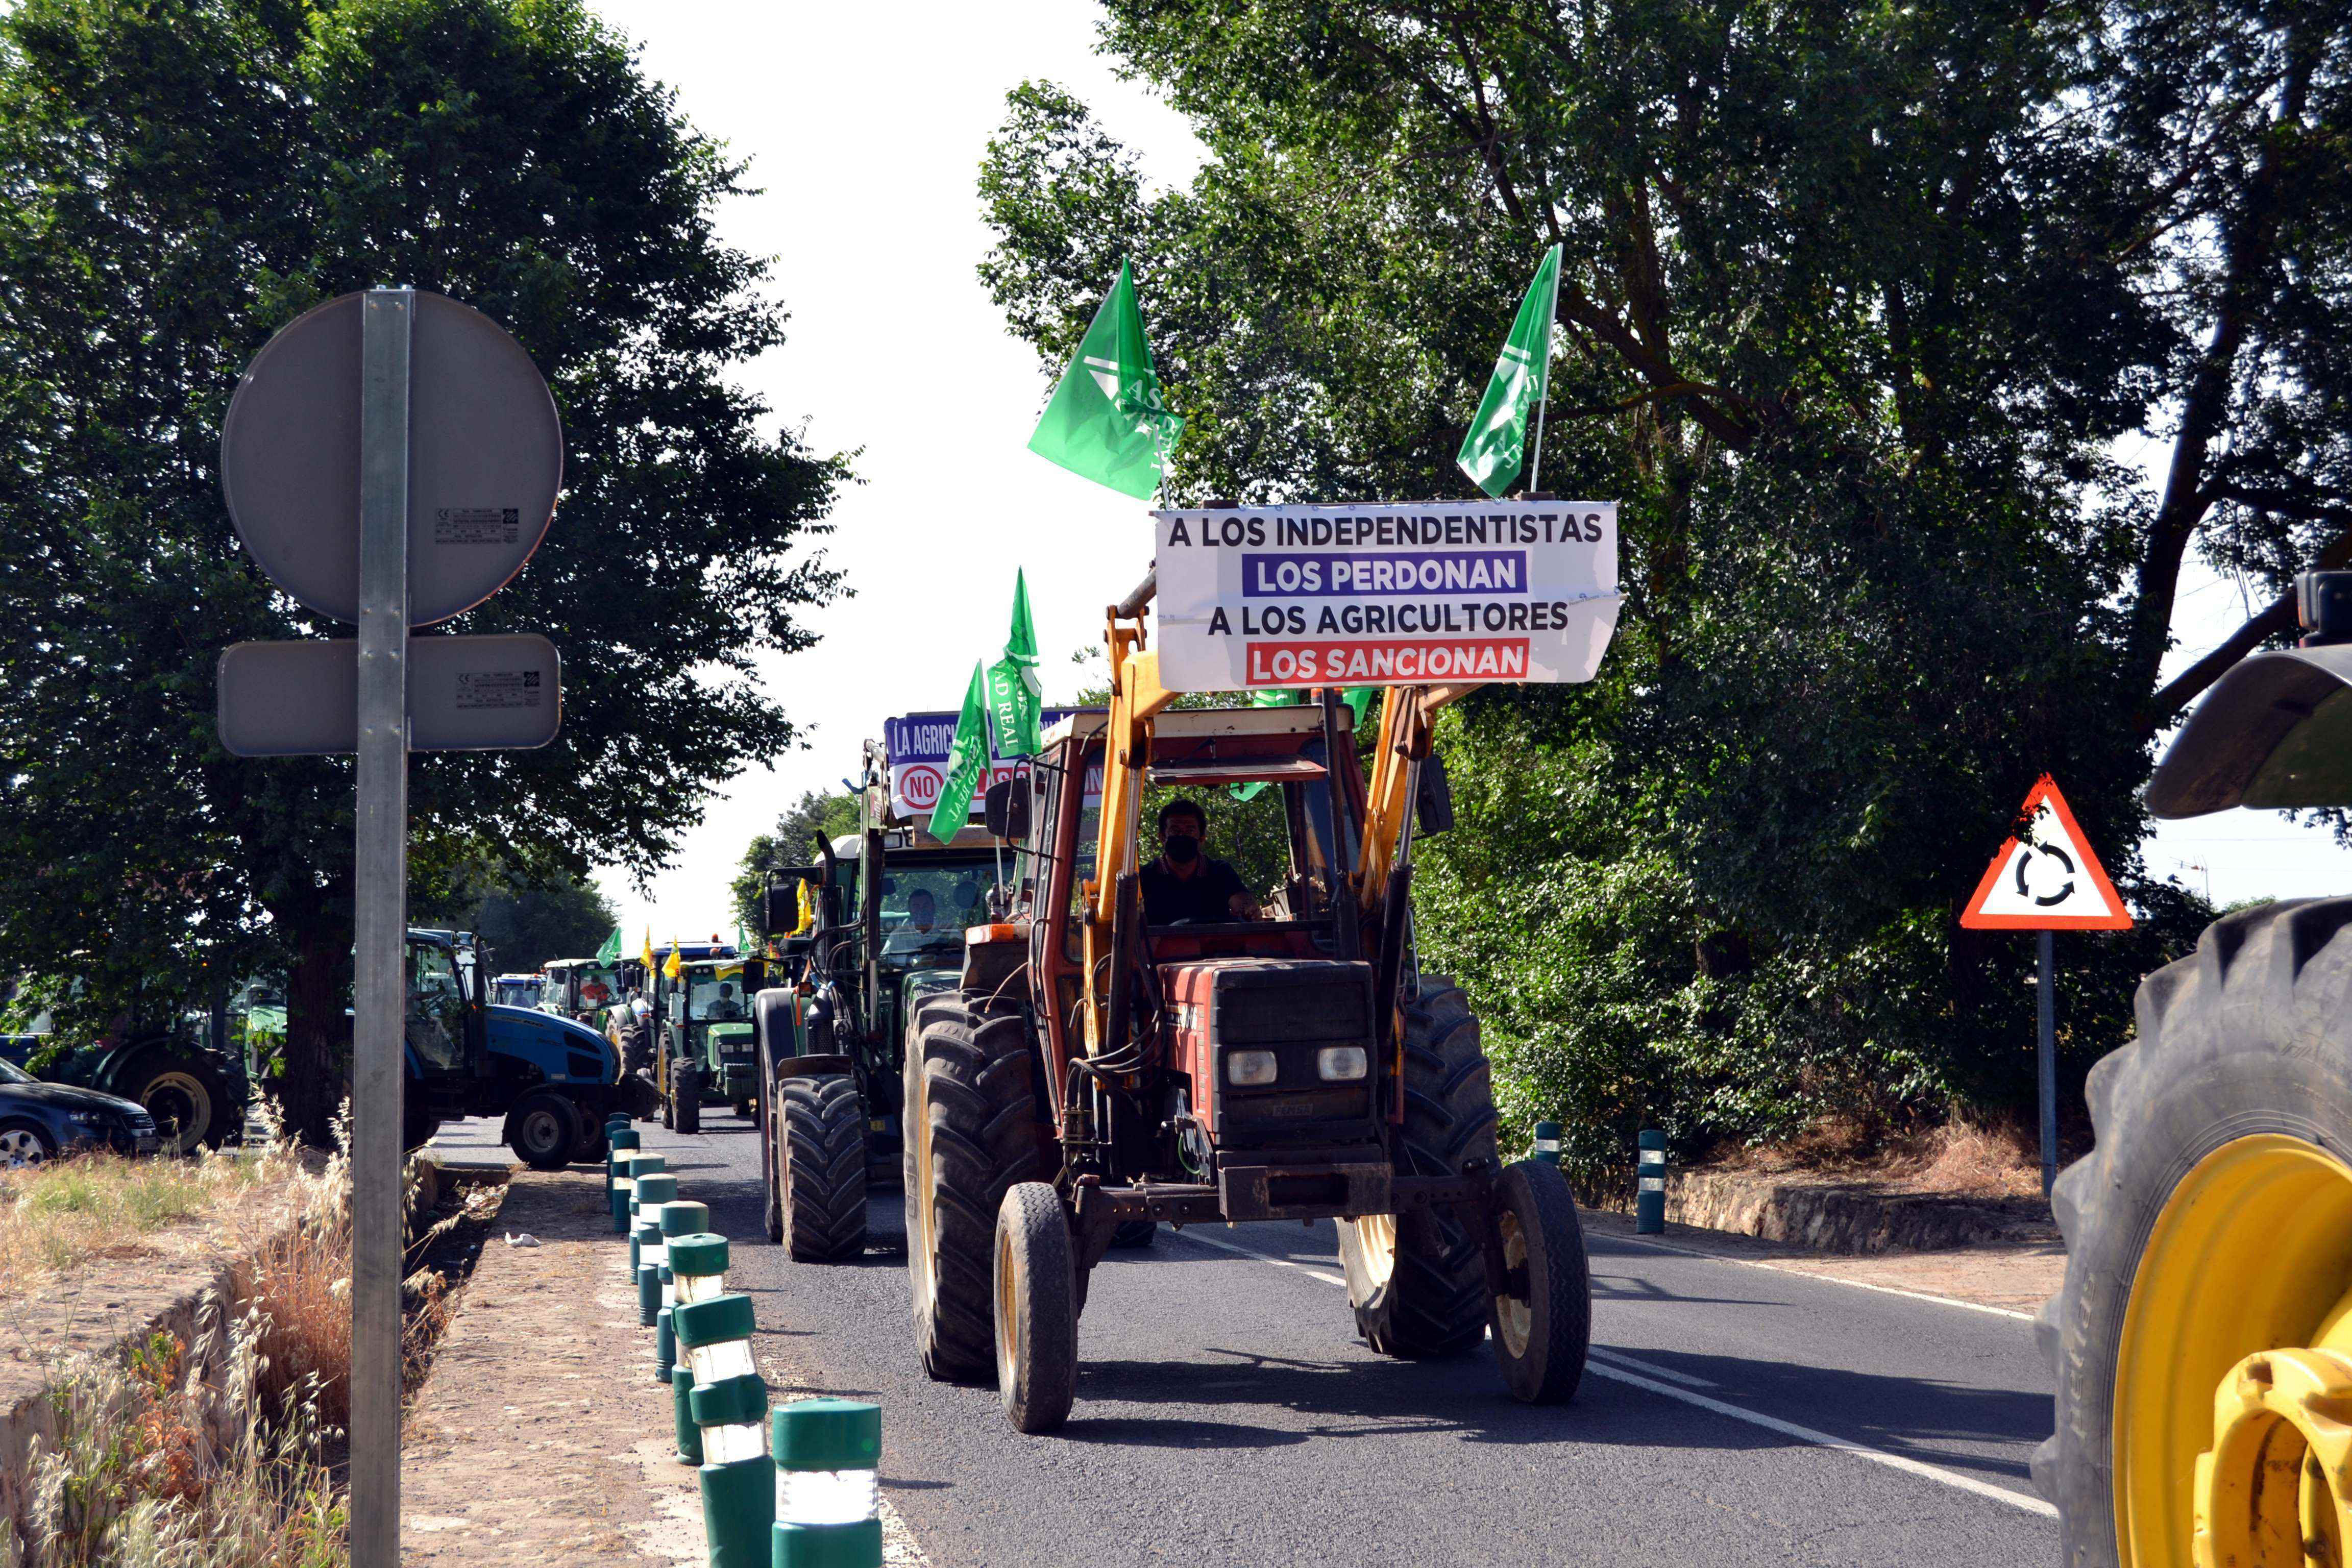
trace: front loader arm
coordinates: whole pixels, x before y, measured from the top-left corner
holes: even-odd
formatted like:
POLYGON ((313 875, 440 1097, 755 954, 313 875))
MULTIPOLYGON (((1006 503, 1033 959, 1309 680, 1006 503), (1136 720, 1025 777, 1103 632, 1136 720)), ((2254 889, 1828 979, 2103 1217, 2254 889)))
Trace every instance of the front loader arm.
POLYGON ((1119 877, 1134 872, 1139 864, 1139 804, 1150 751, 1153 717, 1171 704, 1177 697, 1160 683, 1157 651, 1148 650, 1141 613, 1150 595, 1140 588, 1128 602, 1107 611, 1106 638, 1114 681, 1105 734, 1104 777, 1094 879, 1082 889, 1087 904, 1085 937, 1087 1047, 1090 1055, 1115 1047, 1118 1042, 1105 1039, 1112 942, 1119 877))
POLYGON ((1477 688, 1475 683, 1445 686, 1384 688, 1381 727, 1367 795, 1367 812, 1354 877, 1356 898, 1368 923, 1378 919, 1389 878, 1406 845, 1418 797, 1421 764, 1429 756, 1434 717, 1440 710, 1477 688))

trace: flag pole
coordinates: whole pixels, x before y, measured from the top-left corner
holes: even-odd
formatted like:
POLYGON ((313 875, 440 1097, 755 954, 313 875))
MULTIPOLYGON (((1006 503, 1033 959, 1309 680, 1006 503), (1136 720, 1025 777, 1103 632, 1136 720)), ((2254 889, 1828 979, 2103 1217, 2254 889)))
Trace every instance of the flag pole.
POLYGON ((1548 305, 1543 345, 1542 394, 1538 402, 1528 489, 1528 493, 1539 493, 1539 476, 1545 414, 1548 406, 1549 383, 1549 366, 1553 326, 1556 321, 1557 301, 1560 266, 1555 266, 1553 282, 1548 305))

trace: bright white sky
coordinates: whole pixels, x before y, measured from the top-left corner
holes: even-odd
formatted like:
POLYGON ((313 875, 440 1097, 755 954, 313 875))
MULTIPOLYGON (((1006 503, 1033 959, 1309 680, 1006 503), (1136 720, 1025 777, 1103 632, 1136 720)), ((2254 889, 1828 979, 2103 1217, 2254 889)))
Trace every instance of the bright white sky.
MULTIPOLYGON (((1138 582, 1151 554, 1146 509, 1034 457, 1025 444, 1051 381, 1027 345, 1011 338, 974 273, 990 240, 974 188, 978 163, 1013 87, 1026 77, 1055 80, 1076 92, 1111 133, 1142 153, 1150 178, 1187 182, 1202 157, 1184 119, 1094 54, 1096 7, 1087 0, 879 7, 593 0, 603 16, 642 45, 645 68, 675 89, 691 122, 751 162, 751 181, 772 194, 734 202, 720 216, 727 242, 775 258, 771 289, 792 313, 788 342, 743 377, 816 451, 862 449, 827 551, 856 595, 811 619, 822 640, 810 653, 769 660, 765 670, 812 742, 769 769, 739 775, 688 837, 673 868, 641 892, 610 871, 600 879, 631 936, 700 935, 727 927, 727 886, 745 845, 804 789, 838 786, 887 713, 956 707, 973 662, 1001 649, 1015 565, 1026 569, 1050 700, 1071 691, 1070 653, 1099 640, 1101 609, 1138 582)), ((2237 812, 2162 827, 2147 847, 2150 868, 2229 900, 2352 889, 2352 854, 2272 813, 2237 812)), ((2244 616, 2239 586, 2192 565, 2183 587, 2175 668, 2219 641, 2244 616)))

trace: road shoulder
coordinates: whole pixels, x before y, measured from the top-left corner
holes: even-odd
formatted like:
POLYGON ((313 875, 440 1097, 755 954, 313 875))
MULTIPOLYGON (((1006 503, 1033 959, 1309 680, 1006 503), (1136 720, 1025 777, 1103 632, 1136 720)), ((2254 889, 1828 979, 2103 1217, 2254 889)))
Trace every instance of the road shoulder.
POLYGON ((651 1333, 638 1326, 635 1289, 625 1280, 625 1243, 612 1232, 600 1173, 516 1172, 488 1242, 407 1421, 403 1481, 404 1563, 444 1568, 537 1562, 643 1568, 702 1562, 705 1551, 694 1470, 675 1459, 671 1394, 653 1381, 651 1333), (535 1236, 538 1247, 505 1246, 507 1234, 535 1236))

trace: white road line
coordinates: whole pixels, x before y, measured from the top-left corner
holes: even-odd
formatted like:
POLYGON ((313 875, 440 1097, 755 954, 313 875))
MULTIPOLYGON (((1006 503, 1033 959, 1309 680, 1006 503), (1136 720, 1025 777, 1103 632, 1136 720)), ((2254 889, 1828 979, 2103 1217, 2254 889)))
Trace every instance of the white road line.
MULTIPOLYGON (((1709 1386, 1701 1380, 1642 1363, 1601 1347, 1589 1347, 1587 1371, 1813 1445, 1838 1451, 2042 1517, 2056 1519, 2058 1510, 2046 1500, 1958 1472, 1721 1401, 1675 1384, 1675 1381, 1709 1386)), ((1344 1278, 1218 1239, 1181 1231, 1180 1237, 1300 1272, 1344 1288, 1344 1278)), ((1669 1246, 1663 1249, 1706 1258, 1712 1256, 1669 1246)), ((1769 1267, 1750 1260, 1717 1259, 1769 1267)))
POLYGON ((1817 1446, 1842 1451, 1877 1464, 2009 1505, 2025 1512, 2053 1519, 2058 1516, 2054 1506, 2042 1499, 1891 1452, 1722 1402, 1596 1361, 1587 1363, 1590 1372, 1817 1446))
POLYGON ((1993 1315, 2031 1323, 2036 1320, 2033 1313, 1948 1297, 1819 1273, 1762 1259, 1743 1258, 1615 1233, 1592 1233, 1612 1240, 1699 1259, 1764 1269, 1791 1277, 1805 1279, 1993 1315))
POLYGON ((1180 1238, 1297 1271, 1318 1279, 1345 1288, 1346 1281, 1343 1276, 1336 1275, 1286 1259, 1274 1258, 1262 1252, 1236 1244, 1192 1233, 1189 1231, 1175 1233, 1180 1238))
POLYGON ((1652 1364, 1607 1347, 1588 1345, 1589 1357, 1601 1359, 1636 1373, 1663 1379, 1682 1386, 1697 1389, 1708 1389, 1720 1386, 1706 1379, 1675 1370, 1652 1364))

